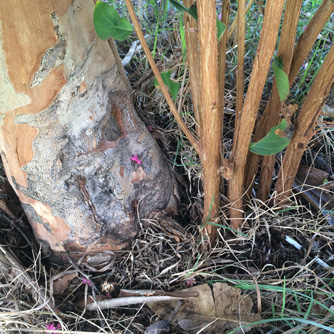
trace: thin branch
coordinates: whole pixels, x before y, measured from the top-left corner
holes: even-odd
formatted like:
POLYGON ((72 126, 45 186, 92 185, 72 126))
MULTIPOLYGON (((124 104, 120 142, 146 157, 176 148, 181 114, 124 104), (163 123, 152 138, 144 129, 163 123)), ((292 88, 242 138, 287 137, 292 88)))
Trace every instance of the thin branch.
MULTIPOLYGON (((235 16, 235 17, 232 23, 230 28, 228 30, 227 36, 227 40, 229 40, 234 33, 237 28, 238 16, 235 16)), ((250 10, 252 3, 253 5, 254 0, 250 0, 246 8, 245 13, 245 14, 250 10)))
POLYGON ((322 29, 330 17, 334 10, 334 0, 324 0, 316 12, 299 39, 296 48, 295 48, 291 65, 291 69, 289 75, 289 82, 291 86, 297 75, 299 70, 307 56, 310 52, 316 40, 322 29))
POLYGON ((108 299, 87 304, 86 308, 90 311, 107 309, 138 304, 160 302, 166 301, 186 299, 188 297, 184 297, 158 296, 133 296, 131 297, 125 297, 110 299, 108 299))

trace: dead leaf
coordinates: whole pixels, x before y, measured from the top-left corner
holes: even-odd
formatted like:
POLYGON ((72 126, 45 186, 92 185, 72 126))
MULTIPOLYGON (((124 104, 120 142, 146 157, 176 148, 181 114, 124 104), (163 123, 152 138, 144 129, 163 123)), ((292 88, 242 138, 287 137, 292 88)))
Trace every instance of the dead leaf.
POLYGON ((158 322, 153 324, 146 329, 144 334, 169 334, 170 332, 170 327, 169 322, 162 320, 158 322))
POLYGON ((222 175, 221 176, 227 180, 228 180, 232 179, 233 171, 233 163, 231 162, 227 159, 223 159, 223 163, 221 167, 219 168, 218 173, 222 175))
POLYGON ((334 117, 334 108, 329 106, 330 105, 325 104, 322 109, 321 115, 328 117, 334 117))
POLYGON ((68 288, 69 282, 73 279, 79 275, 75 272, 76 273, 66 274, 57 279, 53 282, 53 295, 57 295, 62 293, 68 288))
POLYGON ((307 166, 301 165, 298 170, 296 177, 300 183, 305 183, 309 185, 320 186, 322 185, 329 174, 326 172, 319 169, 307 166))
MULTIPOLYGON (((244 325, 261 319, 261 315, 252 313, 253 306, 253 302, 250 296, 246 295, 241 295, 241 290, 230 286, 224 283, 214 283, 212 289, 208 284, 204 284, 180 291, 198 292, 198 297, 185 300, 177 313, 171 322, 172 325, 180 325, 182 328, 190 333, 194 333, 202 329, 201 333, 223 333, 227 330, 237 328, 240 324, 244 325)), ((163 301, 165 302, 149 303, 147 304, 161 319, 166 320, 177 305, 177 301, 163 301)), ((250 327, 244 329, 245 333, 250 327)))
POLYGON ((287 122, 287 125, 285 129, 283 130, 279 129, 276 129, 274 133, 280 137, 281 138, 286 138, 291 140, 294 134, 294 125, 291 123, 287 122))
POLYGON ((109 270, 114 265, 115 255, 112 251, 103 251, 102 253, 92 254, 90 254, 85 257, 84 258, 82 262, 83 266, 84 266, 91 271, 96 272, 103 272, 109 270))
POLYGON ((334 226, 334 182, 328 182, 317 187, 308 185, 304 183, 303 184, 296 178, 293 184, 294 189, 300 192, 301 195, 316 209, 322 212, 325 217, 330 225, 334 226))
POLYGON ((292 116, 298 108, 298 105, 296 104, 291 104, 289 105, 283 105, 282 109, 282 113, 285 119, 289 120, 289 122, 292 116))

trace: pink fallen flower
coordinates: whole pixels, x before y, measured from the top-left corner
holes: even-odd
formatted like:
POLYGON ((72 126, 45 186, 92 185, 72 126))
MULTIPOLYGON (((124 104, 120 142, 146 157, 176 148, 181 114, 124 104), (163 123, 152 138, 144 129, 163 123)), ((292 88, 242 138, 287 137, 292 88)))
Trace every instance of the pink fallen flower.
POLYGON ((88 279, 84 277, 82 280, 82 284, 86 284, 90 286, 92 285, 92 282, 88 279))
MULTIPOLYGON (((56 325, 56 327, 54 323, 51 324, 47 325, 46 324, 46 329, 49 330, 56 330, 61 328, 61 325, 59 324, 56 325)), ((57 332, 52 332, 52 334, 60 334, 57 332)), ((49 332, 47 333, 49 334, 49 332)))
POLYGON ((185 285, 187 289, 188 288, 193 287, 196 281, 196 279, 192 277, 193 278, 188 278, 186 281, 185 285))
POLYGON ((136 163, 140 165, 141 164, 141 160, 139 159, 137 155, 133 155, 131 158, 131 160, 136 162, 136 163))

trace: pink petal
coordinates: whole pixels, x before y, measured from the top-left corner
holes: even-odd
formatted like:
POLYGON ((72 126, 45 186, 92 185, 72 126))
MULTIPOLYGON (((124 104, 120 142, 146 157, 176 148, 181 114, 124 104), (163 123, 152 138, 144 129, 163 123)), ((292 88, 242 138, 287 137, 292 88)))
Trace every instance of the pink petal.
POLYGON ((53 330, 57 328, 53 325, 55 324, 53 323, 49 325, 46 325, 46 329, 49 330, 53 330))
MULTIPOLYGON (((59 325, 58 323, 56 327, 53 322, 52 324, 46 325, 46 329, 49 330, 53 330, 60 329, 61 327, 60 323, 59 325)), ((57 332, 53 332, 50 334, 60 334, 57 332)))
POLYGON ((141 164, 141 160, 139 159, 137 155, 133 155, 131 158, 131 160, 136 162, 136 163, 140 165, 141 164))
POLYGON ((82 279, 82 284, 88 284, 90 287, 92 284, 92 283, 89 279, 85 278, 82 279))

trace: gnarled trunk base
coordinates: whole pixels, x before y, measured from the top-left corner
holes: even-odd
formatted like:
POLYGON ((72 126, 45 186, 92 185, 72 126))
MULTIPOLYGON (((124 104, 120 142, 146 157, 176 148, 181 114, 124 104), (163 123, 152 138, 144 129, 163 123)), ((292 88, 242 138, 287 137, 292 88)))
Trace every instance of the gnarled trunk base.
POLYGON ((97 252, 122 249, 127 246, 137 233, 138 217, 148 217, 151 212, 162 210, 176 210, 177 204, 173 179, 167 165, 154 140, 136 114, 127 93, 125 78, 121 74, 108 43, 103 42, 96 37, 92 21, 94 5, 83 0, 73 1, 16 1, 0 3, 1 35, 0 56, 0 75, 3 79, 2 99, 4 103, 0 116, 0 149, 7 176, 19 197, 37 238, 44 247, 45 253, 49 248, 55 256, 62 259, 68 250, 74 255, 83 252, 97 252), (141 165, 130 159, 135 155, 141 160, 141 165))

